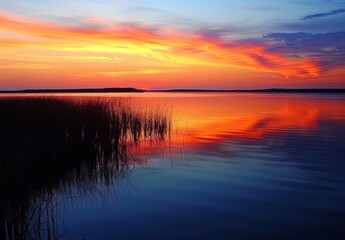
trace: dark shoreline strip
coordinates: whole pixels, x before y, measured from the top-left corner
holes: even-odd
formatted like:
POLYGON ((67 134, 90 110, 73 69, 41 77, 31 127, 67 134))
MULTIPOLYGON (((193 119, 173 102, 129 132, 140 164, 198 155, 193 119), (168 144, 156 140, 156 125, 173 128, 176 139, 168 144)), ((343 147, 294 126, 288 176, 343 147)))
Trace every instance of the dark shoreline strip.
POLYGON ((246 89, 226 90, 208 89, 177 89, 155 90, 145 90, 133 88, 87 88, 85 89, 37 89, 15 90, 0 90, 0 93, 128 93, 126 92, 133 93, 156 92, 192 92, 201 93, 205 92, 205 93, 209 92, 230 93, 337 93, 337 94, 341 93, 345 93, 345 89, 341 88, 337 89, 338 88, 321 88, 299 89, 282 89, 278 88, 262 89, 254 89, 250 90, 246 89))

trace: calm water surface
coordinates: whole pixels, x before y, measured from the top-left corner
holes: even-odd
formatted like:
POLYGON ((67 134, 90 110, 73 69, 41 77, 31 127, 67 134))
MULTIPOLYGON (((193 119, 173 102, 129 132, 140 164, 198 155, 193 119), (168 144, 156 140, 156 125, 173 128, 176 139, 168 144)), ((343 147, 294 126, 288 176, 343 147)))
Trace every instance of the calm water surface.
POLYGON ((91 191, 57 195, 56 215, 61 239, 278 239, 345 239, 345 95, 259 94, 206 94, 146 93, 142 94, 103 94, 102 97, 131 97, 142 103, 158 104, 162 107, 172 109, 173 114, 171 138, 152 146, 146 146, 135 152, 146 160, 134 165, 129 173, 108 186, 100 184, 91 191))

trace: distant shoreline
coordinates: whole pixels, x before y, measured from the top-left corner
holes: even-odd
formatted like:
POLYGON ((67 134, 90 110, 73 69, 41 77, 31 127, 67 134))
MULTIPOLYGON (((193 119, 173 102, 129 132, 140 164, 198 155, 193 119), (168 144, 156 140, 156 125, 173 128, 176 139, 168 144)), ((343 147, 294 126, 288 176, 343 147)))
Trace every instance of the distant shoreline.
POLYGON ((126 93, 130 93, 134 92, 137 93, 141 93, 145 92, 144 90, 132 88, 84 88, 82 89, 35 89, 15 90, 0 90, 0 93, 126 93))
POLYGON ((163 92, 169 93, 173 92, 180 93, 209 93, 207 92, 214 93, 345 93, 345 89, 323 88, 298 89, 282 89, 278 88, 262 89, 254 89, 250 90, 246 89, 224 90, 204 89, 178 89, 156 90, 147 90, 132 88, 84 88, 82 89, 35 89, 13 90, 0 90, 0 93, 133 93, 156 92, 165 93, 163 92))
POLYGON ((230 93, 345 93, 345 89, 321 88, 319 90, 318 88, 308 89, 285 89, 273 88, 271 89, 256 89, 250 90, 246 89, 226 90, 214 90, 194 89, 181 89, 161 90, 152 90, 149 92, 202 92, 209 92, 230 93))

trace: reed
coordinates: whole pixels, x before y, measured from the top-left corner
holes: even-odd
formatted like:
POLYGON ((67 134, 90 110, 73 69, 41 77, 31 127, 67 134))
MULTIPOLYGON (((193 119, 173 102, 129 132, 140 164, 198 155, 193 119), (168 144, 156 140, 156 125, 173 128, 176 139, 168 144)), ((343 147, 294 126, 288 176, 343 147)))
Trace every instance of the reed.
POLYGON ((63 194, 68 195, 75 191, 84 192, 91 191, 101 184, 108 186, 118 179, 126 177, 136 163, 140 164, 142 160, 131 153, 132 146, 139 146, 142 140, 163 141, 168 136, 171 128, 171 116, 167 110, 162 107, 136 105, 132 100, 123 98, 60 98, 48 97, 34 98, 12 98, 0 98, 0 190, 2 196, 0 202, 0 239, 56 239, 57 235, 54 211, 54 203, 57 196, 63 194))

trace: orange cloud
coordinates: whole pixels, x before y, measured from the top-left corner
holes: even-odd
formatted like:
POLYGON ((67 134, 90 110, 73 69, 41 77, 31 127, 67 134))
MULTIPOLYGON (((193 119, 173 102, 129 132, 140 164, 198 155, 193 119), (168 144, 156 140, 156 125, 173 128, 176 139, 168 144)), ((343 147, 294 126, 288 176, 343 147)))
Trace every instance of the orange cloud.
POLYGON ((251 70, 270 73, 279 78, 302 77, 314 77, 320 75, 320 68, 315 60, 310 58, 300 59, 292 59, 277 53, 269 53, 264 45, 224 41, 207 37, 201 34, 174 31, 150 30, 132 25, 103 22, 97 18, 83 20, 78 27, 65 26, 43 21, 0 13, 0 49, 3 54, 0 58, 0 65, 4 66, 10 61, 13 70, 17 65, 19 70, 26 66, 31 69, 39 68, 46 65, 45 70, 49 68, 53 75, 55 70, 62 70, 69 66, 68 62, 75 62, 73 72, 65 73, 83 77, 101 75, 105 78, 118 78, 131 75, 155 75, 165 73, 187 71, 196 67, 225 69, 229 68, 241 70, 251 70))

